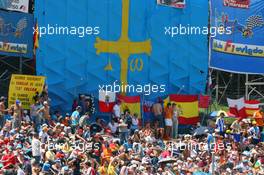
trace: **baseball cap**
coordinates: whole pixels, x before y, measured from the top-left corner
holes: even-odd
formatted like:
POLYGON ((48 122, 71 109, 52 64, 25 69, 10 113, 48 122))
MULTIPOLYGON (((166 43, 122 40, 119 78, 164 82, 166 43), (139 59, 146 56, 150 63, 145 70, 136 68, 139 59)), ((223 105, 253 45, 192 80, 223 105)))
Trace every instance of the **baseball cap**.
POLYGON ((17 99, 16 102, 16 104, 20 104, 20 100, 17 99))

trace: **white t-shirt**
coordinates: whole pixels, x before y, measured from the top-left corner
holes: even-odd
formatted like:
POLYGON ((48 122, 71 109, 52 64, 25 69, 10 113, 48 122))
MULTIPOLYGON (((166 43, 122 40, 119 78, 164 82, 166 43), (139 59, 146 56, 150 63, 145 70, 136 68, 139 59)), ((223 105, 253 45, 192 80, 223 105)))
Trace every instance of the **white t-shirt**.
POLYGON ((17 171, 17 175, 25 175, 25 173, 20 167, 17 171))
POLYGON ((132 120, 132 125, 137 126, 139 122, 138 119, 133 117, 132 120))
POLYGON ((33 138, 32 143, 32 156, 41 156, 41 144, 40 140, 33 138))
POLYGON ((24 121, 29 122, 32 120, 30 118, 29 115, 24 115, 23 118, 24 121))
POLYGON ((41 131, 39 134, 39 135, 41 139, 42 144, 43 143, 47 142, 48 138, 49 135, 45 132, 41 131))
POLYGON ((108 126, 110 129, 112 133, 116 133, 118 127, 118 123, 116 123, 112 124, 111 121, 108 125, 108 126))
POLYGON ((121 114, 121 106, 117 104, 115 104, 113 108, 114 115, 119 118, 120 118, 121 114))

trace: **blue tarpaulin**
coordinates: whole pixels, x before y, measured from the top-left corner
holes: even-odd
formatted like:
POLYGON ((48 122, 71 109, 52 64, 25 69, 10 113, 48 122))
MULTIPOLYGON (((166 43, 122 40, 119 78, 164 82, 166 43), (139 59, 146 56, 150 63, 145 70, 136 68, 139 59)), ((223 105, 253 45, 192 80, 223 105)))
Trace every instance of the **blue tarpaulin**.
MULTIPOLYGON (((83 0, 73 1, 57 0, 47 3, 44 1, 36 1, 36 6, 35 15, 38 21, 39 27, 50 27, 50 34, 44 34, 40 37, 39 44, 39 48, 37 52, 37 74, 46 76, 53 107, 59 107, 63 109, 70 109, 71 105, 70 103, 78 93, 89 93, 97 97, 98 93, 99 85, 108 85, 119 84, 125 79, 129 85, 157 85, 159 87, 164 84, 165 90, 152 93, 147 95, 142 92, 130 92, 126 95, 145 95, 144 99, 152 100, 159 96, 165 96, 172 93, 194 94, 203 93, 205 89, 208 65, 208 56, 207 35, 169 35, 172 31, 171 29, 180 25, 189 26, 208 27, 208 21, 208 0, 195 1, 189 0, 186 1, 186 8, 180 9, 162 6, 157 5, 156 0, 83 0), (126 47, 126 43, 119 47, 113 49, 106 48, 107 44, 102 41, 110 42, 118 42, 121 36, 129 36, 122 39, 127 39, 140 45, 126 47), (51 27, 66 27, 72 31, 67 34, 67 28, 64 33, 51 27), (125 21, 129 21, 126 27, 122 28, 122 17, 125 21), (79 27, 88 27, 88 32, 84 35, 82 34, 83 28, 79 27), (128 49, 130 54, 117 52, 128 49), (126 59, 121 64, 121 57, 126 59), (165 32, 169 27, 171 32, 165 32), (126 6, 124 2, 130 2, 126 6)), ((150 88, 145 86, 145 91, 150 88)))

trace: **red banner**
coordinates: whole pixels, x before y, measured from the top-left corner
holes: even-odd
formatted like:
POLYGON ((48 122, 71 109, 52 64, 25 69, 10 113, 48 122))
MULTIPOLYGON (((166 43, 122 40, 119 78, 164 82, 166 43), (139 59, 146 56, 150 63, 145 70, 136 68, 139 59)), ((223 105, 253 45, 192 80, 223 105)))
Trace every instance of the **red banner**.
POLYGON ((250 0, 224 0, 224 6, 234 7, 239 8, 249 8, 250 4, 250 0))
POLYGON ((199 108, 208 108, 210 103, 210 96, 206 95, 200 95, 199 98, 199 108))

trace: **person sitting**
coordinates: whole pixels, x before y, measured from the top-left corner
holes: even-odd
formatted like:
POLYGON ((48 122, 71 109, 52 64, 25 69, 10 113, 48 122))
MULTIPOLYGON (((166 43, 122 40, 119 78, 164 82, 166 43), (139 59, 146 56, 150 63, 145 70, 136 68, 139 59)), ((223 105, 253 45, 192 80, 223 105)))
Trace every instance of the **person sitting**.
POLYGON ((108 125, 108 127, 111 131, 111 133, 113 136, 117 136, 116 135, 118 131, 118 123, 115 122, 115 119, 112 118, 108 125))
POLYGON ((92 137, 93 136, 97 133, 100 133, 103 129, 102 125, 101 124, 101 119, 97 117, 95 123, 92 123, 90 127, 90 132, 92 137))

